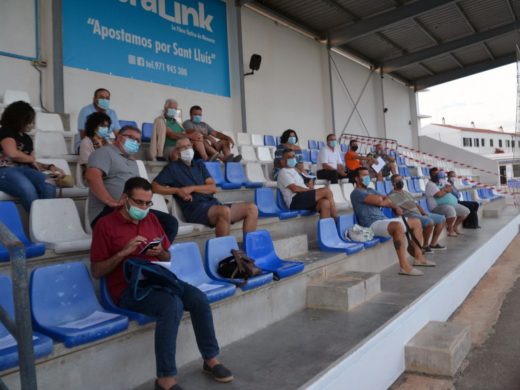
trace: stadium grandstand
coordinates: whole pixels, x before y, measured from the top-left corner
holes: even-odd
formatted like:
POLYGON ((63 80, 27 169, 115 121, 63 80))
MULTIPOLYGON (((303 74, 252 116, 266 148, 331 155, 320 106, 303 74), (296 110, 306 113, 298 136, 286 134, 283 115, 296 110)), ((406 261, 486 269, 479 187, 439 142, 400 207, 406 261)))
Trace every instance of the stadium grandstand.
POLYGON ((89 0, 4 0, 0 2, 0 276, 0 389, 214 389, 387 389, 409 368, 406 346, 433 321, 446 322, 517 235, 520 224, 518 181, 505 175, 497 160, 442 140, 420 134, 417 94, 429 87, 518 61, 520 3, 512 0, 89 0), (101 249, 125 227, 110 228, 108 220, 116 215, 139 224, 149 218, 164 233, 158 242, 149 242, 120 261, 151 253, 182 281, 195 287, 203 303, 178 315, 180 323, 176 340, 177 386, 165 387, 155 377, 173 377, 174 371, 161 371, 155 358, 162 340, 154 335, 161 322, 147 310, 130 310, 114 292, 114 281, 98 265, 112 259, 101 249), (393 233, 378 235, 362 222, 370 211, 356 203, 360 189, 381 200, 373 207, 400 226, 403 209, 386 198, 400 184, 425 211, 475 204, 476 226, 441 230, 438 242, 417 244, 409 237, 414 262, 398 262, 399 244, 393 233), (193 313, 209 302, 220 350, 218 365, 207 358, 201 375, 200 322, 193 313), (244 281, 219 274, 219 264, 240 248, 262 272, 244 281), (197 195, 176 188, 181 179, 205 187, 203 198, 219 209, 218 213, 188 207, 197 195), (144 180, 122 181, 117 197, 112 194, 113 183, 132 172, 144 180), (297 191, 308 185, 313 195, 310 207, 297 191), (435 203, 440 191, 454 197, 454 204, 435 203), (133 199, 136 189, 150 195, 150 199, 133 199), (349 169, 349 153, 363 169, 349 169), (134 181, 135 187, 122 191, 123 184, 134 181), (302 173, 289 184, 288 173, 302 173), (36 184, 33 173, 46 178, 36 184), (191 174, 182 173, 186 160, 191 174), (233 382, 220 386, 213 379, 233 382), (432 185, 442 187, 431 196, 432 185), (108 208, 117 210, 99 218, 108 208), (293 207, 297 198, 305 205, 293 207), (400 176, 397 186, 390 178, 400 176))

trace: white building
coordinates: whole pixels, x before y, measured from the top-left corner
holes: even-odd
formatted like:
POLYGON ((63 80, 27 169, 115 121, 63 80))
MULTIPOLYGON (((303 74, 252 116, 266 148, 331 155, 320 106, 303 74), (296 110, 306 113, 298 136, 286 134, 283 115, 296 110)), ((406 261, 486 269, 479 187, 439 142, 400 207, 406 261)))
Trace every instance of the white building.
POLYGON ((502 129, 498 130, 485 129, 473 127, 466 127, 444 124, 431 124, 421 128, 421 134, 437 140, 480 155, 493 160, 498 161, 502 184, 509 178, 516 178, 520 177, 520 135, 510 132, 506 132, 502 129))

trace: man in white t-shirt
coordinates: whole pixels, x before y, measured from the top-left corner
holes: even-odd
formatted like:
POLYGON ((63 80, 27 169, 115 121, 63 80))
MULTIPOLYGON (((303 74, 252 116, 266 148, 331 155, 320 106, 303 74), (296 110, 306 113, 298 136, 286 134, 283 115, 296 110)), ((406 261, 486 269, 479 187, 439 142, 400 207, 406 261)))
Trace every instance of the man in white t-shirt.
POLYGON ((339 151, 336 150, 337 142, 336 136, 333 134, 329 134, 326 139, 327 143, 326 146, 321 149, 318 155, 318 165, 317 178, 322 179, 329 180, 331 184, 337 184, 339 179, 347 178, 347 177, 339 151))
POLYGON ((329 188, 313 189, 309 188, 304 182, 303 178, 295 168, 297 161, 293 150, 285 150, 280 161, 282 168, 279 172, 277 178, 278 187, 282 193, 285 203, 290 210, 317 210, 320 214, 320 218, 337 218, 337 213, 336 208, 332 193, 329 188))

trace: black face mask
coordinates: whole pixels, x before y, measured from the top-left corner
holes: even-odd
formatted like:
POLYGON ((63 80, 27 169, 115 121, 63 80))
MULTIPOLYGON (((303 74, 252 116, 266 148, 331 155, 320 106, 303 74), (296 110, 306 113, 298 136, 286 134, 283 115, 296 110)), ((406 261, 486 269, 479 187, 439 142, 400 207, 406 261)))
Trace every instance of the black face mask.
POLYGON ((431 175, 431 180, 436 183, 437 182, 439 181, 439 177, 438 174, 434 174, 436 175, 431 175))
POLYGON ((401 180, 396 183, 395 184, 397 190, 402 190, 404 187, 404 182, 401 180))
POLYGON ((353 151, 357 151, 358 150, 358 146, 356 145, 354 145, 349 148, 353 151))

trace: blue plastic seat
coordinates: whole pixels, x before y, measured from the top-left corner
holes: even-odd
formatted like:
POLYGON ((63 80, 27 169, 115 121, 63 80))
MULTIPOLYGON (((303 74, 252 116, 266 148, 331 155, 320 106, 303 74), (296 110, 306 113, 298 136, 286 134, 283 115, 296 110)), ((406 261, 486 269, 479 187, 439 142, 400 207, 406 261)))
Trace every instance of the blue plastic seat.
POLYGON ((138 128, 136 121, 124 120, 119 120, 119 124, 120 128, 124 127, 125 126, 132 126, 138 128))
POLYGON ((278 257, 275 251, 274 246, 269 231, 265 230, 258 230, 258 231, 247 233, 244 238, 244 248, 248 256, 254 259, 257 266, 263 270, 273 272, 275 279, 279 279, 291 276, 302 271, 304 268, 304 262, 283 260, 278 257))
POLYGON ((264 135, 264 145, 267 146, 276 146, 276 144, 274 136, 270 135, 264 135))
MULTIPOLYGON (((206 243, 206 254, 204 266, 207 274, 209 275, 211 279, 221 282, 232 283, 237 285, 243 282, 243 279, 227 279, 220 276, 217 271, 219 262, 225 258, 231 256, 231 249, 238 249, 238 244, 235 237, 231 236, 226 236, 210 239, 206 243)), ((240 287, 243 290, 250 290, 263 285, 269 283, 273 280, 273 273, 264 271, 262 274, 248 279, 246 283, 240 287)))
POLYGON ((320 149, 320 150, 325 147, 325 142, 323 141, 318 141, 318 149, 320 149))
POLYGON ((381 181, 376 181, 376 192, 377 192, 382 195, 386 195, 386 191, 384 183, 381 181))
MULTIPOLYGON (((0 371, 17 366, 19 362, 19 358, 18 349, 13 336, 8 331, 0 321, 0 340, 10 336, 13 338, 13 343, 9 342, 4 347, 0 347, 0 371)), ((15 318, 12 284, 11 279, 5 275, 0 275, 0 305, 11 319, 15 318)), ((33 331, 33 348, 36 359, 49 355, 53 350, 53 343, 51 339, 43 335, 33 331)))
POLYGON ((413 188, 414 188, 416 193, 422 193, 422 191, 420 185, 420 179, 416 177, 412 179, 413 188))
POLYGON ((277 147, 281 142, 281 137, 277 136, 275 139, 276 145, 277 147))
POLYGON ((410 177, 409 176, 408 168, 404 165, 399 165, 398 168, 398 174, 404 178, 410 177))
POLYGON ((335 221, 332 217, 318 220, 318 228, 317 233, 320 251, 329 252, 344 252, 348 255, 356 253, 364 249, 364 245, 361 243, 348 243, 341 239, 337 230, 335 221))
POLYGON ((319 151, 316 149, 310 149, 310 159, 312 164, 317 164, 318 157, 319 151))
POLYGON ((381 209, 384 215, 388 218, 396 218, 396 217, 393 212, 391 208, 386 207, 382 207, 381 209))
MULTIPOLYGON (((339 215, 337 227, 339 236, 343 241, 348 242, 358 242, 353 240, 345 238, 346 237, 345 233, 354 226, 354 220, 352 214, 348 214, 344 215, 339 215)), ((372 238, 374 239, 368 241, 362 242, 365 248, 370 248, 375 246, 380 243, 380 239, 376 238, 372 238)))
POLYGON ((393 191, 393 188, 391 180, 384 180, 384 185, 386 194, 388 194, 393 191))
POLYGON ((308 149, 303 149, 302 152, 302 158, 303 162, 310 162, 310 153, 308 149))
POLYGON ((342 143, 340 146, 342 152, 346 153, 348 150, 348 144, 342 143))
POLYGON ((204 162, 206 168, 218 187, 229 190, 232 189, 237 189, 241 188, 241 184, 235 183, 230 183, 226 181, 222 172, 220 168, 220 162, 204 162))
POLYGON ((140 325, 144 325, 151 322, 155 321, 155 318, 150 317, 144 314, 133 311, 126 309, 121 308, 114 303, 110 294, 108 290, 108 286, 105 278, 101 278, 99 286, 100 290, 100 300, 103 307, 108 311, 123 315, 128 317, 129 319, 134 320, 140 325))
POLYGON ((142 134, 141 139, 143 143, 147 143, 150 142, 153 134, 153 123, 145 122, 143 122, 142 125, 142 134))
POLYGON ((128 317, 117 314, 111 313, 103 309, 97 300, 89 274, 85 265, 81 262, 74 262, 43 267, 33 270, 31 277, 30 288, 31 305, 34 328, 44 334, 64 343, 66 347, 72 347, 107 337, 125 330, 128 326, 128 317))
POLYGON ((218 301, 234 295, 236 288, 235 284, 224 282, 217 282, 211 279, 206 273, 204 269, 203 263, 198 246, 193 242, 187 242, 172 245, 169 250, 171 254, 171 270, 178 278, 187 283, 198 288, 205 293, 210 303, 218 301))
POLYGON ((423 210, 427 212, 427 213, 431 213, 430 209, 429 211, 427 200, 424 198, 423 198, 419 200, 419 204, 423 210))
POLYGON ((414 193, 418 193, 414 184, 413 179, 409 178, 410 179, 406 179, 407 184, 409 192, 414 193))
POLYGON ((313 140, 308 140, 308 148, 312 150, 313 149, 318 149, 318 145, 317 141, 313 140))
MULTIPOLYGON (((45 252, 45 245, 41 243, 34 243, 28 239, 24 231, 21 218, 14 202, 10 201, 0 201, 0 220, 21 242, 25 248, 27 258, 42 256, 45 252)), ((0 244, 0 262, 5 261, 9 261, 9 253, 7 249, 0 244)))
POLYGON ((473 200, 471 199, 469 191, 464 191, 462 192, 463 196, 463 200, 465 201, 469 201, 473 200))
POLYGON ((242 185, 247 188, 258 188, 263 186, 263 183, 257 182, 250 182, 246 179, 243 167, 241 163, 235 162, 228 162, 225 166, 225 177, 228 182, 236 184, 242 185))
POLYGON ((282 220, 296 217, 299 215, 298 211, 285 211, 278 207, 274 200, 273 192, 271 188, 259 188, 255 190, 255 203, 258 209, 260 217, 277 217, 282 220))
POLYGON ((429 177, 429 168, 424 166, 420 169, 422 169, 423 175, 424 176, 429 177))
POLYGON ((314 210, 290 210, 288 206, 285 203, 285 201, 281 192, 278 188, 276 191, 276 200, 278 208, 279 208, 283 211, 291 212, 295 212, 299 214, 301 216, 308 216, 313 215, 317 212, 314 210))

